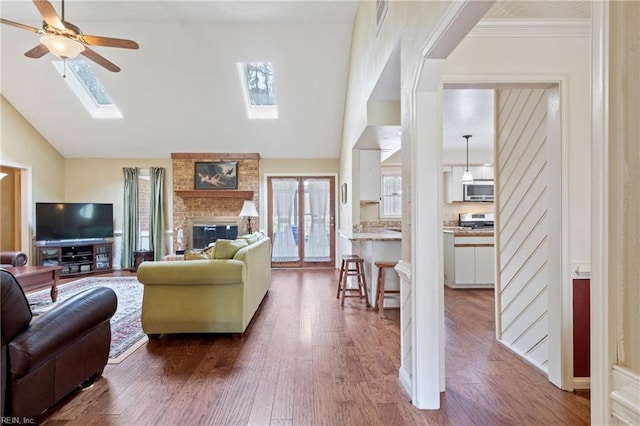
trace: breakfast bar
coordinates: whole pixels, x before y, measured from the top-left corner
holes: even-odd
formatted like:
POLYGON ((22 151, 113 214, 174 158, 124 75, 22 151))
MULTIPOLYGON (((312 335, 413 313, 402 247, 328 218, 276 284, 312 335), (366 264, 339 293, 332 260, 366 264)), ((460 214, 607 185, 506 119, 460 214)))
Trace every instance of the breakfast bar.
MULTIPOLYGON (((401 258, 401 240, 402 236, 401 232, 387 230, 377 232, 354 232, 340 231, 340 236, 351 243, 353 254, 357 254, 364 259, 366 281, 369 299, 367 303, 371 306, 375 306, 375 299, 377 291, 378 270, 374 262, 398 262, 401 258)), ((396 273, 388 270, 385 274, 385 290, 399 290, 399 281, 396 273)), ((394 299, 385 300, 385 307, 399 307, 399 301, 394 299)))

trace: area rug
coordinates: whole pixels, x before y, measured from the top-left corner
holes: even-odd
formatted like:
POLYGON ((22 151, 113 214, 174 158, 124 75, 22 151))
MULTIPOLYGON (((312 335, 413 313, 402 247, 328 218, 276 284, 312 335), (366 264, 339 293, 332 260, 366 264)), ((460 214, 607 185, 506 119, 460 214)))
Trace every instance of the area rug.
POLYGON ((56 302, 52 302, 50 296, 50 288, 26 295, 34 315, 41 315, 58 304, 81 291, 97 286, 108 287, 114 290, 118 299, 118 304, 116 312, 111 320, 112 338, 108 364, 118 364, 148 340, 142 330, 140 320, 143 287, 135 277, 87 277, 58 286, 58 296, 56 302))

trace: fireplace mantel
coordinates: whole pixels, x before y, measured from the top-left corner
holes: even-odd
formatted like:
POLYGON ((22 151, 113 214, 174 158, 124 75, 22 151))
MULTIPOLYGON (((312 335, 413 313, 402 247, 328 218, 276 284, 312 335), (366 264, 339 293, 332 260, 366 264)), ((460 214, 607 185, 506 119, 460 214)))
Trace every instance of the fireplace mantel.
POLYGON ((249 200, 253 198, 253 191, 237 190, 175 190, 174 194, 180 197, 187 198, 240 198, 244 199, 249 200))

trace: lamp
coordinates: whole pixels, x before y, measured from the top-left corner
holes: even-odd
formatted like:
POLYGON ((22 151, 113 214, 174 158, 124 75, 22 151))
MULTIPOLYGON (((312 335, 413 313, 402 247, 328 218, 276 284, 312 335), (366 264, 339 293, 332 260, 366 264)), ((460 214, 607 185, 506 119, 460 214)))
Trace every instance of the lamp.
POLYGON ((473 177, 470 171, 469 170, 469 138, 473 136, 471 135, 465 135, 462 137, 466 139, 466 170, 463 175, 462 179, 462 183, 465 184, 472 184, 473 182, 473 177))
POLYGON ((0 180, 1 180, 9 174, 2 172, 0 172, 0 173, 0 180))
POLYGON ((253 201, 247 201, 245 200, 241 211, 239 216, 243 217, 247 217, 248 223, 247 230, 248 228, 248 234, 252 233, 251 221, 251 217, 259 217, 256 207, 253 201))
POLYGON ((40 38, 41 43, 45 45, 52 54, 62 59, 71 59, 76 58, 79 54, 85 50, 85 46, 81 43, 72 39, 58 35, 45 35, 40 38))

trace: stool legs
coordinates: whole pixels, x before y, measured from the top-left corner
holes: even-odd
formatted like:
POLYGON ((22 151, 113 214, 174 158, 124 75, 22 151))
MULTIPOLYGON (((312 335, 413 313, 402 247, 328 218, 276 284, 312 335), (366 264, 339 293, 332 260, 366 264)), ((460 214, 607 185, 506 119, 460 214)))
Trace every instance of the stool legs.
MULTIPOLYGON (((368 292, 366 282, 365 274, 363 266, 364 262, 358 262, 356 263, 357 273, 357 278, 359 289, 363 291, 367 306, 368 306, 368 292)), ((362 299, 362 294, 361 297, 362 299)))
POLYGON ((344 301, 346 297, 354 297, 365 298, 368 306, 368 292, 366 284, 366 279, 363 266, 364 262, 363 259, 353 255, 348 255, 342 259, 338 283, 337 298, 341 298, 341 306, 344 307, 344 301), (357 283, 358 287, 354 289, 347 289, 347 280, 349 276, 357 277, 357 283), (359 293, 358 295, 346 296, 347 291, 359 293), (339 294, 342 290, 342 296, 339 294))
POLYGON ((397 263, 391 262, 380 262, 376 262, 375 264, 378 268, 376 299, 375 298, 376 306, 374 306, 378 309, 380 318, 384 317, 383 316, 385 294, 400 294, 400 290, 385 290, 385 269, 390 268, 394 268, 397 263))
POLYGON ((345 261, 346 260, 342 259, 341 264, 339 277, 337 290, 337 294, 336 298, 340 299, 340 293, 342 286, 343 276, 345 272, 345 261))
POLYGON ((384 273, 384 269, 380 267, 378 269, 377 288, 376 307, 379 311, 379 315, 382 316, 384 307, 384 288, 385 284, 384 273))

